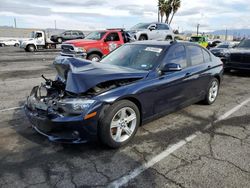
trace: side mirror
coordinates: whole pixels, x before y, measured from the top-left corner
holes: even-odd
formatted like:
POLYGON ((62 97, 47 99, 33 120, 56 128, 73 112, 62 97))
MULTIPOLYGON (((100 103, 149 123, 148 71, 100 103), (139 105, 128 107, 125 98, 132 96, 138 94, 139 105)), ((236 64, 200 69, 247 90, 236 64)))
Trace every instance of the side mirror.
POLYGON ((161 70, 163 72, 168 72, 177 71, 181 71, 182 69, 180 64, 172 63, 168 63, 164 65, 161 70))
POLYGON ((156 25, 151 25, 151 27, 150 25, 148 29, 151 30, 149 31, 156 30, 156 25))

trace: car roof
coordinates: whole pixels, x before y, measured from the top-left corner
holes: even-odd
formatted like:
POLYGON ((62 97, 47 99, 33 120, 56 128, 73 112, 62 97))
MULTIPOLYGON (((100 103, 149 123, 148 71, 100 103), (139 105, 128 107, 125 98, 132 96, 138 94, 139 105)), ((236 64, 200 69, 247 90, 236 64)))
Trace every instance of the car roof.
POLYGON ((176 44, 185 45, 192 45, 201 47, 200 46, 200 45, 194 43, 188 42, 183 42, 171 41, 167 41, 151 40, 146 40, 142 41, 138 41, 131 43, 128 44, 137 44, 146 45, 161 46, 165 47, 168 46, 176 44))

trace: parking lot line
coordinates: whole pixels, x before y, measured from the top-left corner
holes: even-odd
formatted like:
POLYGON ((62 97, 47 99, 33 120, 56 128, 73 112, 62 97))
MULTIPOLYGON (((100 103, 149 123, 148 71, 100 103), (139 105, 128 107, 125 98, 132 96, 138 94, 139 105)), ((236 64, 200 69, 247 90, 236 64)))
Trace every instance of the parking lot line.
POLYGON ((0 110, 0 112, 2 112, 14 110, 18 110, 23 108, 25 106, 18 106, 20 107, 16 107, 8 108, 0 110))
MULTIPOLYGON (((117 188, 121 186, 125 185, 131 180, 135 178, 143 172, 162 160, 164 159, 177 150, 186 144, 190 142, 197 137, 197 135, 203 134, 199 131, 198 131, 193 134, 178 142, 177 143, 170 146, 165 150, 157 155, 147 162, 129 172, 130 173, 110 183, 108 187, 113 188, 117 188)), ((250 102, 250 98, 248 98, 238 105, 234 107, 222 115, 217 118, 214 122, 207 125, 205 129, 209 128, 213 123, 216 123, 223 120, 227 118, 231 115, 236 112, 242 107, 249 103, 250 102)))

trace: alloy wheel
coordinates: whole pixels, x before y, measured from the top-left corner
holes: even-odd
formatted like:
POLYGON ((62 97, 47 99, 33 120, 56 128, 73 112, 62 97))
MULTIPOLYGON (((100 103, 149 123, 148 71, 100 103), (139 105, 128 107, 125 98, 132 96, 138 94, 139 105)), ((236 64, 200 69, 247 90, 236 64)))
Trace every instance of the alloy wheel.
POLYGON ((136 128, 137 118, 135 111, 131 108, 129 107, 126 107, 122 108, 116 113, 112 119, 110 127, 110 132, 112 139, 116 142, 123 142, 129 139, 133 134, 136 128))
POLYGON ((214 102, 216 98, 218 93, 218 89, 219 87, 218 82, 214 80, 211 85, 210 89, 209 90, 209 100, 210 102, 214 102))

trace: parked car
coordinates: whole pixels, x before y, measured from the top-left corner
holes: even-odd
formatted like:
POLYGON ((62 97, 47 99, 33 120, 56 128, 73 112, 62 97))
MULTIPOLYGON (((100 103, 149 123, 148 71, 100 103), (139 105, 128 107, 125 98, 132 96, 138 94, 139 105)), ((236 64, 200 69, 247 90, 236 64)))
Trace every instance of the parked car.
POLYGON ((58 35, 52 35, 50 39, 55 42, 62 43, 64 41, 78 39, 84 39, 85 37, 84 33, 82 31, 72 30, 68 30, 58 35))
POLYGON ((235 47, 226 51, 225 50, 221 57, 221 58, 224 63, 224 67, 225 71, 236 70, 250 70, 250 39, 244 39, 235 47))
POLYGON ((224 54, 227 50, 236 46, 234 43, 226 42, 224 43, 220 43, 219 45, 214 48, 210 49, 210 50, 215 56, 219 57, 223 57, 224 54))
POLYGON ((36 30, 38 31, 32 31, 30 35, 30 38, 25 40, 22 40, 21 45, 20 43, 20 48, 22 48, 27 52, 33 52, 38 50, 49 49, 55 49, 56 47, 56 43, 52 42, 48 37, 48 36, 45 31, 41 30, 36 30))
POLYGON ((115 49, 125 43, 133 41, 133 39, 128 32, 127 32, 122 29, 107 29, 109 30, 97 31, 92 32, 88 35, 87 35, 85 39, 72 40, 70 41, 65 42, 61 45, 62 51, 61 55, 66 56, 80 53, 84 54, 81 56, 95 62, 100 61, 102 57, 108 54, 115 49))
POLYGON ((208 45, 210 49, 211 48, 215 47, 219 44, 223 42, 222 41, 218 39, 214 39, 216 40, 212 40, 208 41, 208 45))
POLYGON ((69 58, 59 57, 55 60, 54 64, 58 74, 54 81, 48 79, 40 86, 33 87, 25 105, 25 111, 35 130, 52 141, 60 142, 83 143, 97 137, 105 144, 113 148, 119 147, 129 142, 134 136, 139 126, 143 123, 181 108, 203 100, 204 104, 210 104, 214 103, 217 97, 222 76, 223 68, 222 63, 219 58, 215 57, 207 50, 195 44, 161 41, 145 41, 141 42, 128 43, 113 51, 99 62, 92 62, 75 58, 69 58))
POLYGON ((204 36, 193 36, 190 38, 190 42, 196 43, 204 47, 204 48, 208 48, 208 41, 206 37, 204 36))
POLYGON ((13 46, 18 47, 20 44, 18 40, 14 39, 8 39, 4 40, 0 40, 0 46, 4 47, 5 46, 13 46))
POLYGON ((152 23, 140 23, 134 26, 130 29, 130 33, 134 36, 136 40, 172 40, 175 38, 174 35, 173 31, 168 24, 162 23, 154 22, 152 23))

